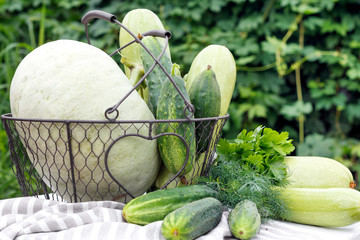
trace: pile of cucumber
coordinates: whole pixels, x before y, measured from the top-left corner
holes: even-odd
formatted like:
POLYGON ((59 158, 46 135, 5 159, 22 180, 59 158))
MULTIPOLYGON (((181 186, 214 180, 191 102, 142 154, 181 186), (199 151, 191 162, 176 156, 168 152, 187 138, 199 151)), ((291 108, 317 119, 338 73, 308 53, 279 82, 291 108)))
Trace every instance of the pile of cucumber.
MULTIPOLYGON (((182 185, 180 180, 191 183, 194 177, 202 172, 195 168, 200 165, 197 160, 203 152, 206 152, 209 146, 213 147, 218 125, 211 122, 199 120, 205 118, 223 116, 227 113, 234 89, 236 80, 236 64, 232 54, 225 46, 215 45, 210 45, 200 51, 193 61, 188 73, 182 75, 178 64, 172 62, 170 49, 169 45, 165 46, 165 38, 140 34, 153 30, 165 30, 163 25, 157 15, 146 9, 136 9, 127 13, 122 22, 133 34, 137 35, 141 43, 134 43, 121 50, 121 62, 124 66, 126 75, 134 86, 145 75, 145 79, 137 89, 156 119, 161 120, 189 120, 187 121, 164 121, 156 125, 156 134, 162 137, 157 137, 158 150, 163 163, 159 176, 162 179, 156 179, 157 187, 162 188, 173 186, 169 181, 176 175, 182 178, 174 180, 176 186, 182 185), (157 65, 154 56, 160 62, 161 66, 157 65)), ((122 27, 120 33, 120 46, 124 46, 135 39, 122 27)))
MULTIPOLYGON (((217 226, 227 208, 217 198, 219 193, 204 185, 190 185, 186 178, 190 178, 199 173, 198 169, 194 169, 194 162, 199 161, 201 166, 205 160, 204 153, 214 137, 209 130, 196 121, 170 122, 163 121, 156 126, 157 134, 166 133, 170 134, 158 138, 158 149, 164 165, 155 182, 156 188, 163 188, 138 197, 127 203, 123 210, 123 218, 130 223, 144 225, 157 221, 162 221, 161 232, 165 239, 194 239, 207 233, 217 226), (183 177, 169 184, 168 180, 176 174, 183 177), (187 147, 182 139, 186 140, 187 147)), ((225 46, 211 45, 202 50, 195 58, 188 73, 182 77, 177 64, 172 63, 169 46, 160 61, 165 71, 158 66, 152 69, 155 60, 138 44, 132 44, 121 52, 127 76, 135 84, 147 71, 152 70, 138 90, 156 119, 169 120, 175 119, 215 117, 225 115, 228 109, 236 81, 236 66, 233 56, 225 46), (184 100, 192 104, 195 110, 193 115, 184 100)), ((360 220, 360 192, 354 189, 354 183, 351 172, 344 166, 332 159, 312 157, 286 157, 286 163, 289 168, 288 176, 289 186, 278 188, 287 205, 288 213, 284 220, 305 224, 327 227, 337 227, 349 225, 360 220)), ((256 206, 252 201, 245 200, 238 203, 234 209, 230 210, 228 222, 232 234, 239 239, 250 239, 260 231, 261 217, 256 206)), ((136 34, 155 29, 165 29, 155 13, 145 9, 136 9, 126 15, 122 23, 136 34)), ((159 56, 163 49, 164 39, 149 36, 140 38, 142 42, 155 56, 159 56)), ((120 45, 123 46, 134 39, 121 28, 120 33, 120 45)))
MULTIPOLYGON (((262 221, 256 205, 252 201, 246 200, 239 202, 234 209, 229 209, 218 200, 219 193, 205 185, 190 185, 153 191, 132 200, 126 204, 123 210, 123 217, 127 222, 141 225, 145 225, 157 221, 162 221, 161 232, 165 239, 194 239, 205 234, 215 228, 223 216, 223 212, 229 210, 228 224, 231 232, 237 239, 252 239, 260 230, 262 221)), ((289 183, 287 187, 279 188, 285 200, 289 212, 283 220, 310 225, 325 227, 342 227, 360 221, 360 192, 354 189, 353 177, 348 168, 333 159, 318 157, 286 157, 286 163, 289 169, 288 178, 289 183)))

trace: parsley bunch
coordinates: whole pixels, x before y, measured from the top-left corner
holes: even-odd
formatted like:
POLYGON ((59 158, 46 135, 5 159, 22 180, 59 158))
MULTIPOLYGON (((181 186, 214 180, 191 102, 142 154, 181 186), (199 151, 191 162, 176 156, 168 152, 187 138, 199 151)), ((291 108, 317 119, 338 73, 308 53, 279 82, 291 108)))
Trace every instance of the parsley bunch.
POLYGON ((268 176, 274 185, 283 185, 287 172, 287 167, 284 162, 284 157, 292 152, 295 148, 292 143, 292 140, 288 140, 288 132, 283 132, 279 133, 271 128, 267 128, 260 126, 253 131, 248 132, 243 129, 233 142, 224 139, 220 139, 217 149, 217 152, 219 161, 230 160, 236 161, 243 169, 249 169, 257 173, 268 176))
POLYGON ((284 157, 295 149, 291 140, 288 139, 288 132, 279 133, 272 129, 259 126, 253 131, 248 132, 244 130, 232 141, 220 139, 217 149, 217 158, 210 170, 207 178, 201 181, 219 192, 219 200, 226 206, 233 209, 237 203, 243 200, 247 199, 255 202, 263 219, 283 219, 286 213, 286 207, 275 186, 286 186, 287 165, 284 162, 284 157))

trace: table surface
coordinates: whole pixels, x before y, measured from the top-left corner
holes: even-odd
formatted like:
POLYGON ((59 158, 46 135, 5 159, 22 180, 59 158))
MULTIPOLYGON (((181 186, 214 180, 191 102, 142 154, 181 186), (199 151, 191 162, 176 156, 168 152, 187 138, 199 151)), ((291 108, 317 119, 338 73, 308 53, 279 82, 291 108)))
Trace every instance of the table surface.
MULTIPOLYGON (((0 239, 9 240, 15 239, 19 240, 38 239, 42 239, 91 240, 134 239, 164 240, 160 231, 162 221, 158 221, 144 226, 126 223, 122 217, 122 211, 124 204, 116 202, 110 201, 87 202, 81 203, 67 203, 32 197, 22 197, 18 198, 0 200, 0 239)), ((360 240, 360 222, 354 224, 346 227, 336 228, 326 228, 279 221, 267 221, 269 222, 262 224, 260 231, 252 240, 360 240)), ((228 212, 224 212, 221 220, 215 229, 197 239, 202 240, 236 239, 231 235, 227 222, 228 212)))

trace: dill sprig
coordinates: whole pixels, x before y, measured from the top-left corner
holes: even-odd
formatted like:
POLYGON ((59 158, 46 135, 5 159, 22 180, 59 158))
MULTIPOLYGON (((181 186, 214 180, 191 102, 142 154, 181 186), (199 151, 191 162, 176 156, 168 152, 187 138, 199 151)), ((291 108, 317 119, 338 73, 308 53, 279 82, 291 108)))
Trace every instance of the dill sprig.
POLYGON ((294 147, 291 140, 288 139, 288 133, 284 132, 280 133, 271 129, 260 126, 253 131, 248 132, 244 129, 235 140, 231 141, 220 139, 217 149, 217 157, 213 166, 211 166, 208 176, 200 181, 211 187, 219 192, 219 199, 223 204, 229 208, 234 208, 236 204, 245 199, 253 201, 257 206, 263 220, 270 219, 283 219, 287 211, 286 206, 277 189, 276 186, 286 186, 287 182, 286 180, 287 170, 284 161, 284 157, 293 151, 294 147))

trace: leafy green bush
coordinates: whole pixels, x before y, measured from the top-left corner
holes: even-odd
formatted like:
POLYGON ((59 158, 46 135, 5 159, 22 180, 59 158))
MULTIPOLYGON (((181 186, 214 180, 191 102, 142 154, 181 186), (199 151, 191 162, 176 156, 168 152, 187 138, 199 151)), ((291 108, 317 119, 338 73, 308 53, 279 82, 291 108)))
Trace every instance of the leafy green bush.
MULTIPOLYGON (((338 1, 334 0, 270 0, 266 1, 244 0, 217 0, 165 1, 161 0, 149 1, 142 0, 120 1, 82 0, 71 1, 67 0, 54 1, 48 0, 38 0, 32 1, 19 0, 15 1, 0 1, 0 88, 1 114, 9 112, 9 86, 16 67, 24 56, 37 46, 45 42, 63 38, 85 41, 84 27, 80 21, 83 14, 92 9, 100 9, 116 15, 120 21, 129 10, 136 8, 147 8, 158 14, 167 29, 174 34, 170 42, 173 60, 180 65, 183 75, 187 72, 195 55, 208 44, 220 44, 228 47, 236 59, 238 71, 237 82, 229 112, 230 118, 223 132, 223 137, 232 138, 243 129, 251 130, 260 124, 281 131, 288 131, 297 148, 297 154, 306 155, 323 155, 338 159, 349 166, 356 174, 360 169, 358 162, 360 154, 360 133, 359 129, 360 111, 360 17, 357 10, 360 6, 357 0, 338 1)), ((89 26, 92 44, 110 53, 118 47, 118 26, 100 20, 93 20, 89 26)), ((1 179, 8 178, 9 155, 5 153, 1 154, 2 169, 0 173, 1 179)), ((1 127, 0 132, 4 136, 4 131, 1 127)))

